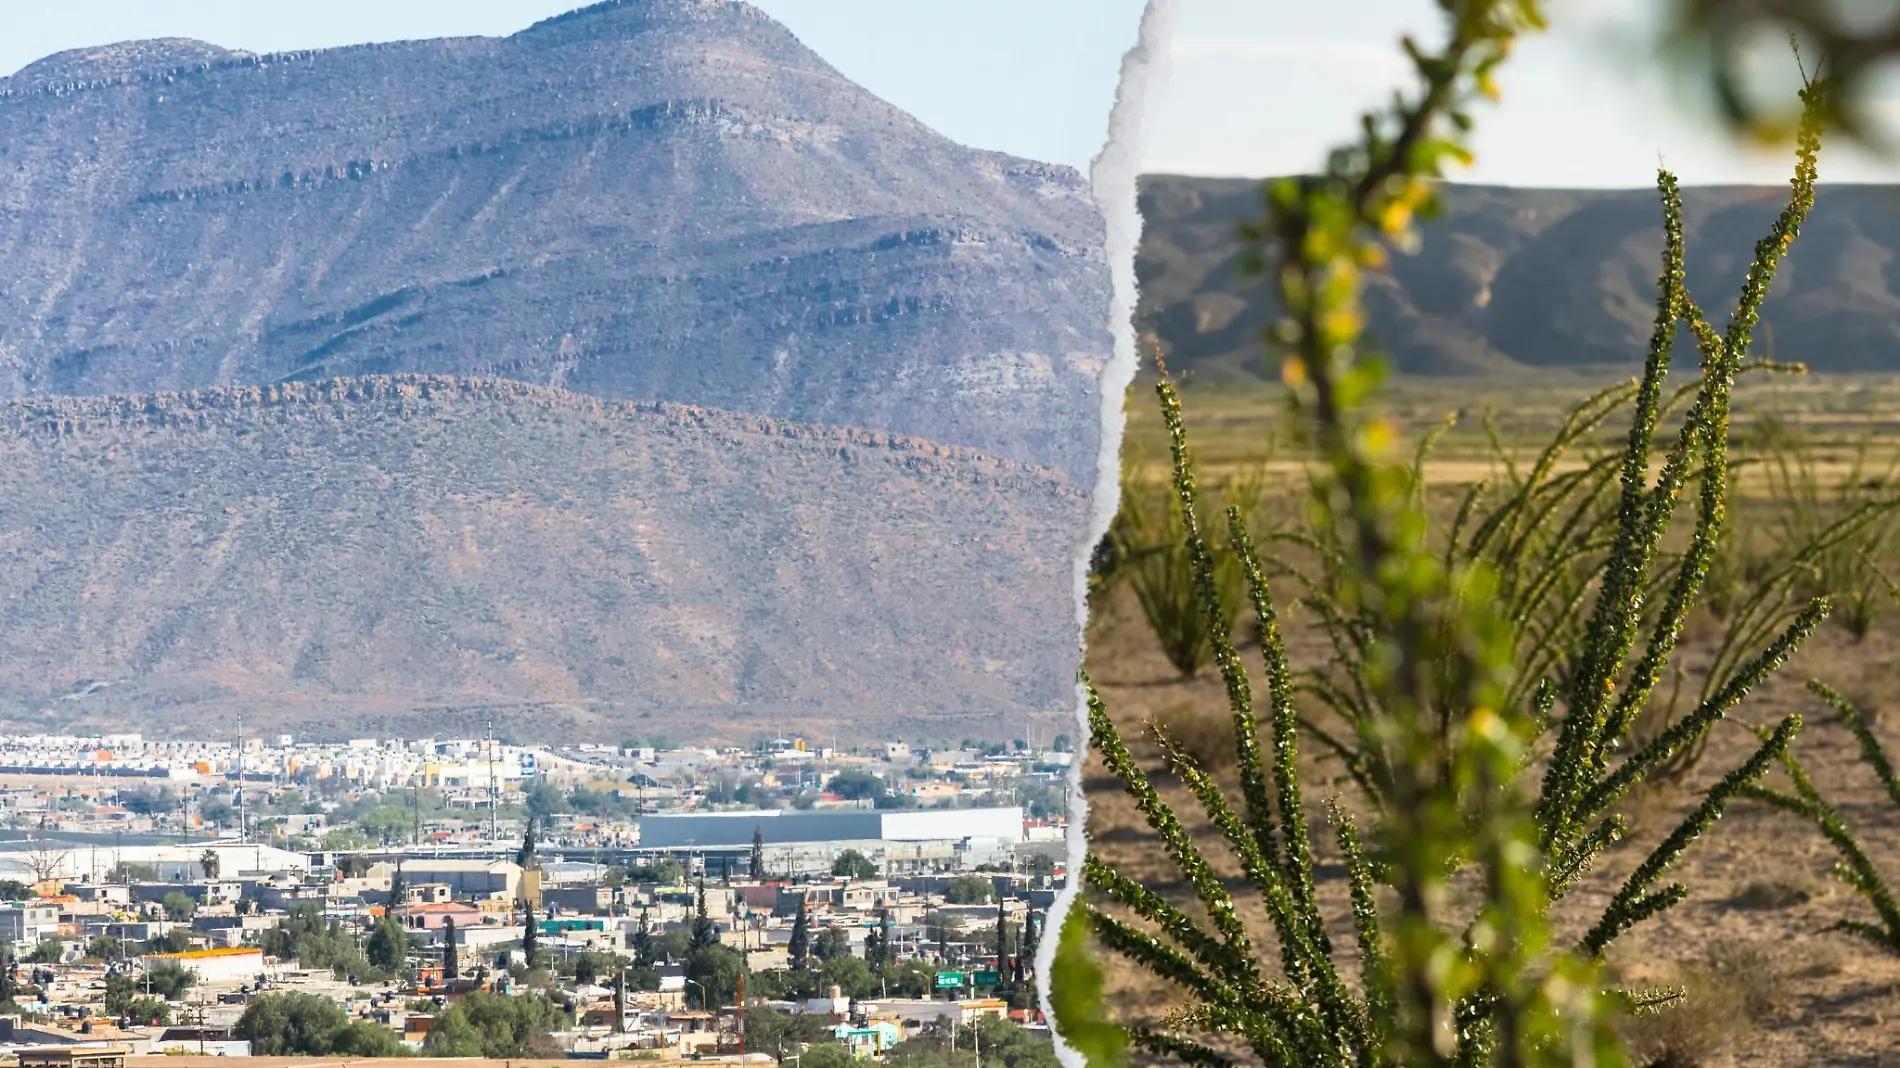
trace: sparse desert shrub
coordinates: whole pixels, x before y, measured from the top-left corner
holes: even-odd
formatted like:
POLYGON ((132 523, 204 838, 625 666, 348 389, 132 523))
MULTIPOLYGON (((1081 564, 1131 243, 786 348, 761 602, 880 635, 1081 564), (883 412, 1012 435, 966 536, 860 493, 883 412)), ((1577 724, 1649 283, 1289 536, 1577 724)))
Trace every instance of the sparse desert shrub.
POLYGON ((1900 502, 1900 460, 1876 468, 1871 437, 1865 435, 1850 448, 1845 464, 1835 471, 1800 428, 1771 415, 1760 421, 1752 434, 1767 484, 1769 544, 1768 557, 1803 557, 1796 582, 1803 594, 1828 597, 1837 606, 1831 621, 1863 640, 1894 599, 1895 587, 1889 568, 1900 548, 1900 531, 1889 521, 1900 502))
POLYGON ((1817 888, 1809 878, 1772 877, 1771 878, 1750 880, 1730 899, 1730 904, 1742 908, 1766 911, 1777 911, 1805 904, 1817 896, 1817 888))
MULTIPOLYGON (((1359 974, 1350 981, 1339 965, 1315 885, 1314 835, 1302 806, 1294 680, 1273 599, 1242 511, 1227 509, 1225 532, 1259 623, 1267 689, 1262 717, 1237 654, 1179 404, 1164 366, 1157 389, 1169 433, 1184 555, 1229 706, 1238 792, 1219 783, 1155 723, 1166 757, 1237 861, 1268 915, 1279 965, 1266 966, 1229 890, 1126 747, 1103 702, 1090 689, 1091 736, 1201 903, 1194 916, 1091 855, 1083 870, 1096 901, 1079 905, 1102 945, 1183 989, 1191 1004, 1158 1027, 1129 1028, 1134 1045, 1201 1064, 1223 1063, 1236 1045, 1268 1064, 1390 1066, 1617 1064, 1622 1052, 1612 1022, 1616 1005, 1647 1010, 1677 994, 1605 990, 1601 954, 1619 935, 1682 901, 1689 889, 1661 879, 1732 800, 1785 754, 1801 719, 1785 717, 1644 856, 1576 946, 1553 946, 1547 914, 1625 829, 1613 806, 1720 721, 1824 621, 1826 602, 1805 604, 1693 709, 1633 751, 1623 749, 1632 724, 1671 665, 1727 517, 1731 394, 1772 276, 1812 204, 1826 83, 1809 83, 1790 201, 1757 249, 1728 328, 1718 333, 1684 287, 1681 206, 1674 176, 1659 172, 1666 237, 1653 342, 1641 381, 1592 399, 1546 457, 1625 403, 1632 414, 1626 446, 1592 464, 1604 505, 1578 505, 1587 484, 1531 472, 1449 552, 1433 544, 1422 498, 1422 459, 1395 460, 1392 427, 1363 417, 1362 401, 1378 384, 1374 366, 1351 358, 1360 332, 1358 272, 1410 238, 1410 218, 1433 202, 1427 179, 1461 149, 1439 120, 1461 114, 1521 30, 1540 24, 1533 2, 1449 6, 1451 34, 1442 54, 1414 53, 1422 92, 1365 123, 1365 142, 1335 154, 1325 175, 1270 184, 1268 220, 1250 232, 1287 315, 1274 329, 1300 425, 1321 461, 1310 504, 1322 567, 1306 593, 1335 645, 1308 682, 1348 723, 1332 746, 1348 759, 1375 812, 1366 835, 1337 807, 1331 820, 1349 882, 1359 974), (1670 398, 1664 388, 1680 326, 1693 334, 1703 364, 1693 383, 1670 398), (1665 558, 1663 541, 1685 495, 1695 502, 1686 548, 1665 558), (1553 583, 1571 583, 1557 623, 1533 611, 1553 583), (1474 907, 1454 914, 1444 904, 1458 876, 1476 889, 1474 907), (1567 524, 1594 509, 1615 519, 1574 541, 1567 524), (1554 736, 1538 789, 1529 784, 1543 736, 1554 736), (1678 425, 1657 443, 1664 416, 1680 406, 1678 425)), ((1459 510, 1459 531, 1476 515, 1475 505, 1459 510)))
POLYGON ((1235 738, 1230 716, 1217 709, 1213 709, 1192 701, 1180 701, 1171 706, 1156 717, 1153 729, 1159 732, 1158 736, 1172 742, 1172 748, 1187 756, 1193 766, 1209 771, 1224 771, 1232 768, 1235 754, 1235 738))
MULTIPOLYGON (((1177 498, 1165 488, 1137 482, 1124 489, 1122 507, 1110 534, 1120 576, 1129 584, 1168 661, 1182 676, 1191 677, 1207 666, 1212 657, 1211 634, 1199 602, 1193 566, 1186 549, 1182 512, 1177 498)), ((1221 622, 1231 630, 1240 609, 1245 590, 1238 557, 1229 546, 1215 541, 1208 547, 1214 559, 1214 584, 1219 597, 1221 622)), ((1259 482, 1252 477, 1230 479, 1221 488, 1223 503, 1250 514, 1259 500, 1259 482)))
POLYGON ((1682 969, 1677 976, 1685 995, 1659 1011, 1630 1018, 1622 1028, 1633 1064, 1649 1068, 1700 1068, 1717 1063, 1767 1020, 1778 1014, 1785 1006, 1784 988, 1789 975, 1784 961, 1757 944, 1723 940, 1710 945, 1697 963, 1682 969))

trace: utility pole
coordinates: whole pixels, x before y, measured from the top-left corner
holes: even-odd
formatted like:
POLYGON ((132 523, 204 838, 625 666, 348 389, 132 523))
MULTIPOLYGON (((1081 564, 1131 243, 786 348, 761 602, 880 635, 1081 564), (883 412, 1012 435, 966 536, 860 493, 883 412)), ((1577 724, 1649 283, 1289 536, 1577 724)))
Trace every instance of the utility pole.
POLYGON ((490 811, 490 843, 498 841, 498 795, 496 781, 496 767, 495 740, 491 722, 488 726, 484 753, 488 775, 488 796, 490 811))
POLYGON ((237 752, 235 766, 237 786, 238 812, 240 836, 241 841, 248 841, 248 827, 246 819, 244 778, 243 773, 244 745, 243 719, 241 713, 237 719, 237 752))

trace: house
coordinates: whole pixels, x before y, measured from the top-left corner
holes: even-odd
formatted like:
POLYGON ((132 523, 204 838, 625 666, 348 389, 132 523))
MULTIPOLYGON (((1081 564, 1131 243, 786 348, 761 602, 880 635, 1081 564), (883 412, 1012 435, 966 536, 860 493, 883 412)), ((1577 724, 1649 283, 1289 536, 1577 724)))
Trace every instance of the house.
POLYGON ((882 1059, 884 1053, 899 1043, 902 1038, 899 1024, 890 1020, 868 1020, 861 1024, 842 1023, 835 1028, 832 1034, 857 1057, 882 1059))
POLYGON ((160 1055, 188 1055, 242 1057, 251 1057, 251 1045, 250 1041, 234 1038, 228 1028, 189 1026, 165 1028, 158 1037, 152 1041, 150 1053, 160 1055))
POLYGON ((15 943, 34 943, 60 935, 58 906, 32 901, 6 902, 0 909, 0 938, 15 943))
POLYGON ((18 1068, 125 1068, 128 1049, 122 1046, 100 1044, 96 1045, 43 1047, 19 1050, 18 1056, 18 1068))
POLYGON ((415 931, 433 931, 442 929, 448 921, 452 920, 457 928, 479 926, 485 921, 486 915, 482 910, 470 905, 450 901, 444 902, 412 905, 399 911, 398 918, 407 929, 415 931))
POLYGON ((148 954, 145 958, 148 967, 162 963, 174 963, 193 973, 200 983, 240 982, 253 980, 266 972, 262 949, 254 947, 226 947, 221 948, 187 951, 182 953, 148 954))

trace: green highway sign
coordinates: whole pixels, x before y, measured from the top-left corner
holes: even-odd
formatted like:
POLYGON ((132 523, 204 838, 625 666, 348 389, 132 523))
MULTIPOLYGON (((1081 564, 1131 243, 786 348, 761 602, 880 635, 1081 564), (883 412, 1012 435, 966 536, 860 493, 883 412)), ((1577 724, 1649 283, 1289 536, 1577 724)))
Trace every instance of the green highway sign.
POLYGON ((955 988, 960 987, 964 984, 964 976, 957 972, 938 972, 935 977, 935 986, 939 989, 955 988))
POLYGON ((994 987, 1000 983, 1000 974, 996 971, 979 971, 974 973, 972 985, 980 987, 994 987))

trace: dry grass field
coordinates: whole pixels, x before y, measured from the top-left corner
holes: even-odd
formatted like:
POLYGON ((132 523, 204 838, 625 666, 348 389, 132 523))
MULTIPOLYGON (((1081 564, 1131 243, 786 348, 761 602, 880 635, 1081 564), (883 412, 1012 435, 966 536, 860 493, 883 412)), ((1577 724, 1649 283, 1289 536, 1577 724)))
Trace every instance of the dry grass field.
MULTIPOLYGON (((1689 1066, 1900 1065, 1900 959, 1827 927, 1843 919, 1873 919, 1866 902, 1830 874, 1837 855, 1815 827, 1756 803, 1741 800, 1689 851, 1671 876, 1690 887, 1689 899, 1614 943, 1608 961, 1623 982, 1686 986, 1684 1005, 1631 1027, 1639 1064, 1689 1066)), ((1705 786, 1742 761, 1758 743, 1748 728, 1799 711, 1807 720, 1795 751, 1890 880, 1900 880, 1900 813, 1858 756, 1855 740, 1802 686, 1810 678, 1822 680, 1862 704, 1885 743, 1900 752, 1900 606, 1883 594, 1862 634, 1832 622, 1775 678, 1714 731, 1703 759, 1679 782, 1646 788, 1624 803, 1634 831, 1555 915, 1563 937, 1579 937, 1631 869, 1699 798, 1705 786)), ((1115 721, 1213 858, 1229 857, 1183 789, 1159 768, 1155 748, 1139 738, 1144 719, 1159 718, 1216 768, 1232 743, 1222 685, 1212 668, 1186 679, 1169 663, 1127 583, 1111 583, 1096 597, 1088 637, 1088 668, 1115 721)), ((1752 384, 1744 394, 1737 438, 1766 412, 1803 427, 1809 465, 1828 500, 1830 481, 1851 470, 1865 434, 1869 445, 1859 471, 1884 470, 1900 452, 1900 381, 1808 379, 1752 384)), ((1591 383, 1580 381, 1517 391, 1402 382, 1387 409, 1411 433, 1429 427, 1443 411, 1495 404, 1504 452, 1522 462, 1591 383)), ((1258 463, 1265 428, 1281 420, 1272 392, 1196 391, 1183 395, 1190 436, 1207 484, 1258 463)), ((1194 898, 1127 797, 1095 759, 1085 775, 1091 849, 1113 866, 1191 907, 1194 898)), ((1111 957, 1106 1005, 1126 1022, 1156 1022, 1175 1004, 1172 988, 1111 957)), ((1469 427, 1448 432, 1426 477, 1442 486, 1494 475, 1493 439, 1469 427)), ((1742 538, 1754 538, 1790 511, 1771 496, 1785 482, 1743 477, 1735 516, 1742 538)), ((1327 798, 1354 805, 1353 788, 1310 742, 1303 744, 1312 817, 1321 828, 1327 798)), ((1150 392, 1137 389, 1130 404, 1132 454, 1165 462, 1165 440, 1150 392)), ((1300 461, 1284 455, 1266 470, 1263 517, 1290 515, 1300 461)), ((1287 607, 1287 638, 1295 669, 1318 663, 1327 651, 1311 616, 1287 607)), ((1336 856, 1322 852, 1323 894, 1331 895, 1338 951, 1353 952, 1343 873, 1336 856)), ((1711 657, 1721 626, 1706 610, 1694 617, 1684 659, 1692 674, 1711 657)), ((1258 642, 1247 613, 1237 635, 1257 696, 1265 693, 1258 642)), ((1237 864, 1223 872, 1247 904, 1237 864)), ((1296 592, 1284 581, 1275 591, 1284 604, 1296 592)), ((1166 473, 1136 464, 1136 479, 1166 473)), ((1257 915, 1254 930, 1267 939, 1271 928, 1257 915)), ((1612 417, 1606 430, 1620 433, 1627 423, 1612 417)))

